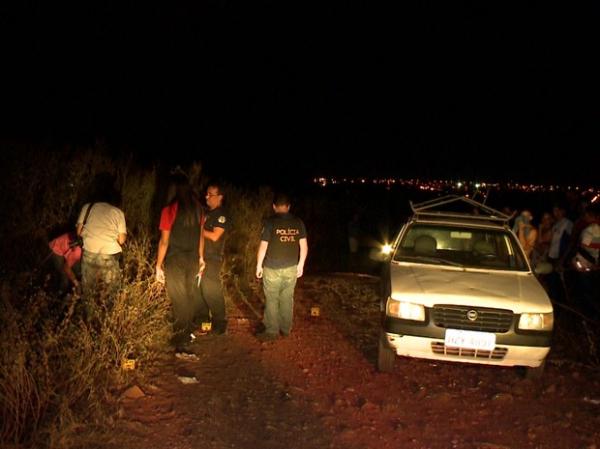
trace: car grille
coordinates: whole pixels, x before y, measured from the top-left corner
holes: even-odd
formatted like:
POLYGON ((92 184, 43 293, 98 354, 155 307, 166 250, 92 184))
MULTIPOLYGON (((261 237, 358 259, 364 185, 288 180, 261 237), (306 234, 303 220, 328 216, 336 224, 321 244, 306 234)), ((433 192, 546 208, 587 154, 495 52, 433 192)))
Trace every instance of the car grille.
POLYGON ((431 345, 432 352, 439 355, 457 356, 459 357, 477 359, 503 360, 508 352, 508 348, 500 347, 495 347, 493 351, 448 347, 447 348, 443 342, 433 342, 431 345))
POLYGON ((504 333, 508 331, 513 321, 513 314, 511 310, 451 305, 434 305, 432 312, 433 323, 438 327, 465 330, 482 331, 496 333, 504 333), (473 320, 468 318, 469 315, 477 317, 473 320))

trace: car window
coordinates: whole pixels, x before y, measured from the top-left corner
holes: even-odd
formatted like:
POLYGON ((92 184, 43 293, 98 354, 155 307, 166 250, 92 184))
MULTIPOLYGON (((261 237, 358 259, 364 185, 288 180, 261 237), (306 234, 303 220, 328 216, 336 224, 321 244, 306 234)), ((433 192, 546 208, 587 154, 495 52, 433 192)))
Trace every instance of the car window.
POLYGON ((528 267, 523 254, 513 235, 507 231, 461 227, 457 225, 445 225, 413 224, 406 231, 399 243, 394 255, 394 261, 406 261, 455 265, 474 268, 527 271, 528 267))

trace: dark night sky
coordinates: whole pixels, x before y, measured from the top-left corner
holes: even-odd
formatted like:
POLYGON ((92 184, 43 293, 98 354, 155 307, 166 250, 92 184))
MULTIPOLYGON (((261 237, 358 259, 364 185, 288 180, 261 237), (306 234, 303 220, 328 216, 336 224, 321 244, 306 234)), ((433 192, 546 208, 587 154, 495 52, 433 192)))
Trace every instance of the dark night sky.
POLYGON ((329 2, 203 1, 185 6, 134 4, 126 2, 82 2, 77 7, 37 6, 3 6, 0 22, 2 45, 2 138, 55 143, 89 143, 100 137, 113 146, 127 145, 147 157, 160 157, 174 163, 195 158, 205 160, 208 170, 235 178, 260 179, 321 174, 344 174, 449 177, 472 176, 543 181, 583 180, 599 184, 597 42, 598 4, 499 3, 485 2, 345 2, 334 0, 329 2), (549 152, 564 152, 563 161, 553 163, 549 152), (230 155, 233 150, 244 153, 235 163, 230 155))

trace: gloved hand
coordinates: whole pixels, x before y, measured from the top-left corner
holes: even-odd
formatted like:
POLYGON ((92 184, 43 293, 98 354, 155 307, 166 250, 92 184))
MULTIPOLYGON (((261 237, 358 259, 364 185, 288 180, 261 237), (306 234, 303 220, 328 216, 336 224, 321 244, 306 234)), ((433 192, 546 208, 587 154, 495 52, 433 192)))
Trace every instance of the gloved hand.
POLYGON ((165 275, 164 271, 161 267, 157 266, 156 268, 156 272, 155 277, 156 281, 162 284, 165 284, 165 275))
POLYGON ((197 287, 200 287, 201 282, 203 273, 206 267, 206 264, 202 257, 199 260, 199 270, 197 275, 196 276, 197 283, 197 287))

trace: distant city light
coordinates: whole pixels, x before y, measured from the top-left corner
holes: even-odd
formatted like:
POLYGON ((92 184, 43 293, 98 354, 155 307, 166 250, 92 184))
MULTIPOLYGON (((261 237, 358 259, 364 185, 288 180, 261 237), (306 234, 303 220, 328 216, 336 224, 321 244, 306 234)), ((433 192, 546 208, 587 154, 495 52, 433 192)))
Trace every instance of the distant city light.
POLYGON ((562 186, 554 184, 550 185, 528 183, 506 182, 459 181, 453 180, 425 180, 418 178, 394 178, 390 177, 380 178, 371 178, 359 177, 355 178, 317 177, 312 181, 322 187, 338 185, 356 184, 369 185, 380 185, 388 190, 392 187, 409 188, 424 191, 467 194, 472 194, 478 190, 483 189, 489 192, 494 191, 517 191, 529 193, 560 192, 572 191, 591 199, 592 203, 600 200, 600 186, 578 186, 570 185, 562 186))

